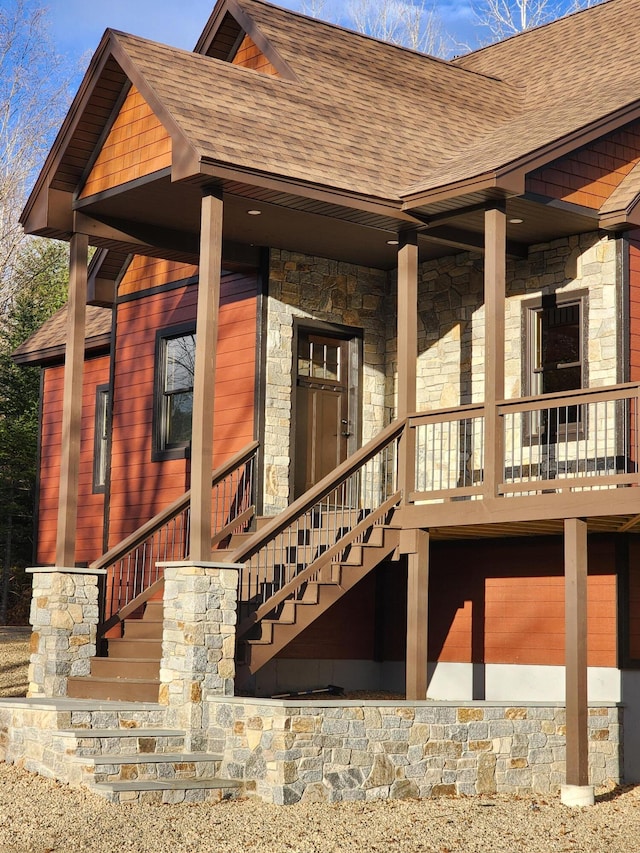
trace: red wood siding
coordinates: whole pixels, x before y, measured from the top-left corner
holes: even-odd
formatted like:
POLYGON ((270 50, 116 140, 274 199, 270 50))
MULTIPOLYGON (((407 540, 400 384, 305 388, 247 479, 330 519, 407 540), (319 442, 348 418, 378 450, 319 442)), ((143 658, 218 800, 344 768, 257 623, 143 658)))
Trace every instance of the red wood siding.
POLYGON ((140 292, 159 286, 197 275, 198 267, 193 265, 138 255, 134 257, 119 287, 118 294, 122 296, 140 292))
MULTIPOLYGON (((564 601, 563 546, 561 541, 541 538, 522 542, 445 544, 434 547, 434 567, 431 592, 434 606, 430 613, 430 657, 445 661, 515 664, 564 665, 564 601)), ((616 586, 613 541, 591 539, 589 545, 588 613, 588 661, 590 666, 616 666, 617 633, 616 586)))
MULTIPOLYGON (((79 475, 79 499, 76 556, 76 563, 89 563, 102 554, 104 494, 93 494, 93 471, 96 387, 109 381, 109 356, 88 360, 84 366, 81 451, 79 475)), ((63 381, 64 366, 45 368, 44 378, 40 476, 37 558, 38 563, 45 565, 55 563, 55 554, 60 463, 63 381)))
POLYGON ((276 69, 248 35, 245 36, 232 61, 233 64, 252 69, 268 75, 279 76, 276 69))
POLYGON ((599 208, 623 179, 640 160, 640 122, 634 122, 625 127, 573 152, 565 157, 560 158, 528 175, 525 190, 595 209, 599 208))
MULTIPOLYGON (((197 285, 186 285, 119 304, 117 312, 116 361, 113 417, 110 515, 110 545, 115 544, 187 490, 190 486, 188 459, 151 462, 155 347, 157 330, 196 320, 197 285)), ((256 273, 224 275, 222 280, 216 380, 214 467, 253 440, 256 340, 256 273)))
POLYGON ((166 130, 137 89, 132 86, 104 143, 81 192, 81 198, 112 188, 170 166, 172 161, 172 141, 166 130))
MULTIPOLYGON (((462 663, 564 665, 564 590, 562 541, 543 537, 535 540, 492 542, 433 543, 430 566, 429 661, 462 663)), ((277 656, 281 658, 350 659, 374 659, 376 621, 372 573, 277 656)), ((614 561, 615 543, 610 539, 591 539, 589 545, 588 614, 588 665, 615 667, 617 663, 617 588, 614 561)), ((398 563, 391 563, 377 571, 379 600, 384 604, 384 613, 377 616, 383 660, 403 660, 405 655, 406 609, 406 574, 398 563)))

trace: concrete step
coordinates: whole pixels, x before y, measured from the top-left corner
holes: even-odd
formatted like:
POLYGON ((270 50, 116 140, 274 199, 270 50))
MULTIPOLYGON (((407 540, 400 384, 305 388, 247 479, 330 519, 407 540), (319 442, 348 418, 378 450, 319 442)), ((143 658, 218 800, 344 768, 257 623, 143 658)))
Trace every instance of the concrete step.
POLYGON ((161 761, 163 755, 184 753, 186 732, 179 729, 167 729, 159 727, 133 728, 94 728, 62 729, 57 732, 56 737, 62 739, 66 754, 74 754, 78 760, 109 760, 116 763, 122 755, 133 755, 146 756, 150 760, 156 758, 161 761))
POLYGON ((156 658, 143 659, 106 657, 93 657, 91 661, 91 676, 98 678, 123 678, 158 679, 159 675, 160 661, 156 658))
POLYGON ((212 778, 204 780, 191 779, 179 780, 141 780, 95 783, 89 786, 89 790, 115 803, 163 803, 170 804, 184 802, 216 802, 221 800, 234 798, 243 794, 245 789, 245 784, 237 780, 212 778))
POLYGON ((68 696, 76 698, 116 700, 147 702, 157 702, 159 690, 159 679, 125 678, 96 678, 90 677, 69 677, 68 682, 68 696))

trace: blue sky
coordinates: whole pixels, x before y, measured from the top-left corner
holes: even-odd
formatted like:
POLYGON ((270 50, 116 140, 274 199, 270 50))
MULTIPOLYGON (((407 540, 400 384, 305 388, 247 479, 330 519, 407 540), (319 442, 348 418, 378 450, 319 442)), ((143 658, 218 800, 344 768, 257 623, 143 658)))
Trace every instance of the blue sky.
MULTIPOLYGON (((192 49, 212 10, 215 0, 43 0, 48 9, 51 34, 59 52, 75 57, 93 53, 105 29, 111 27, 186 49, 192 49)), ((447 30, 468 32, 471 15, 467 0, 438 0, 438 11, 447 30)), ((327 9, 334 20, 339 17, 340 9, 345 8, 347 0, 328 0, 327 9)), ((300 0, 278 0, 278 5, 293 9, 300 9, 300 0)), ((0 0, 0 6, 8 0, 0 0)))

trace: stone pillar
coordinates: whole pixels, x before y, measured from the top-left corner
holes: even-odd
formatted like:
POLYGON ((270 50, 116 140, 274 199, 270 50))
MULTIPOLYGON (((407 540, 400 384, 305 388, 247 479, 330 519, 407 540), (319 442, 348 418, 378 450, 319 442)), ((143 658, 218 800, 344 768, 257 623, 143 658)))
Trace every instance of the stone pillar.
POLYGON ((90 658, 96 654, 96 640, 99 617, 98 594, 98 578, 106 571, 77 568, 44 567, 28 569, 33 575, 33 588, 30 619, 32 627, 28 696, 53 698, 67 696, 67 680, 69 676, 88 676, 90 669, 90 658))
POLYGON ((234 696, 236 620, 239 564, 185 561, 158 564, 164 571, 164 622, 159 701, 168 706, 167 724, 187 730, 187 738, 191 749, 203 749, 209 722, 208 697, 234 696))

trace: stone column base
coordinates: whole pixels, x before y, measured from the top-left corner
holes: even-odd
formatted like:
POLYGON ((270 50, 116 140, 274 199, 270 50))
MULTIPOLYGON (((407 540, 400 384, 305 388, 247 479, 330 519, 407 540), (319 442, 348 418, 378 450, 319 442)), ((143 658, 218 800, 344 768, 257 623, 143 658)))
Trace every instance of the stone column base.
POLYGON ((590 806, 594 805, 595 799, 595 791, 594 786, 588 785, 583 786, 575 785, 561 785, 561 802, 565 805, 571 807, 577 807, 590 806))

